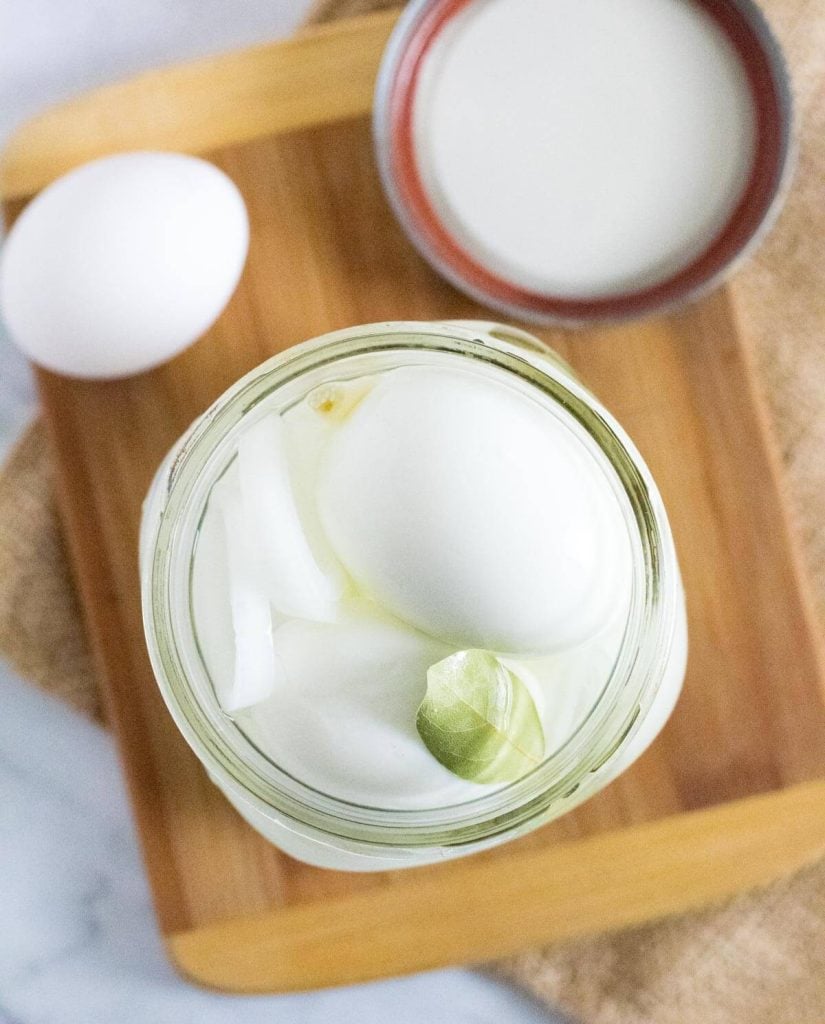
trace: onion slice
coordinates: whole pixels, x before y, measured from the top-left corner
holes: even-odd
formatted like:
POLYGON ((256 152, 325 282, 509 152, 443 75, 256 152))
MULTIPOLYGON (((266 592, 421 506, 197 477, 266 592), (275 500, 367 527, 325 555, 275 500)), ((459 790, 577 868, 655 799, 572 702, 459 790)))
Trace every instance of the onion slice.
POLYGON ((268 593, 274 607, 285 615, 319 621, 334 621, 342 589, 340 582, 319 566, 301 522, 289 476, 283 423, 279 415, 269 414, 242 433, 238 447, 238 458, 241 499, 251 546, 260 560, 268 593))
POLYGON ((269 598, 261 582, 254 559, 239 493, 225 490, 217 495, 224 530, 229 594, 235 649, 233 680, 229 692, 221 695, 221 704, 226 712, 233 713, 266 699, 284 679, 283 668, 275 653, 273 641, 272 616, 269 598))

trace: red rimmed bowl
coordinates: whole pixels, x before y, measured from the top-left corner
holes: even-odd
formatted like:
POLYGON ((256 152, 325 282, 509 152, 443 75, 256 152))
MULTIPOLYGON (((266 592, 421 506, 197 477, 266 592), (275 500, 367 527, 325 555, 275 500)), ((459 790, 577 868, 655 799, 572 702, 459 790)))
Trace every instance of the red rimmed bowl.
MULTIPOLYGON (((491 307, 532 322, 575 326, 640 317, 681 306, 717 286, 756 246, 778 213, 793 168, 792 103, 788 76, 781 50, 758 8, 749 0, 685 0, 703 17, 709 17, 728 42, 742 69, 753 112, 752 153, 746 178, 723 222, 685 262, 652 281, 595 295, 568 294, 527 283, 486 256, 483 246, 475 247, 454 228, 427 181, 417 147, 422 133, 414 118, 423 65, 444 32, 455 29, 472 4, 506 4, 509 0, 415 0, 403 14, 387 47, 377 82, 373 129, 378 162, 385 191, 405 231, 426 260, 457 287, 491 307)), ((562 244, 548 234, 547 245, 562 244)))

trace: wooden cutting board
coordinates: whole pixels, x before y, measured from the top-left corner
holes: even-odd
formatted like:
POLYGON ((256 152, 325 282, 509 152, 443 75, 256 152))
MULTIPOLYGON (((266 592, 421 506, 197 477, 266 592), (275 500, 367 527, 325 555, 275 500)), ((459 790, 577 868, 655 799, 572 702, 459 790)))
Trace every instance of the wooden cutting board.
POLYGON ((690 663, 684 694, 662 736, 631 770, 580 809, 511 846, 444 866, 373 875, 335 873, 303 866, 280 853, 245 825, 209 781, 167 715, 151 673, 142 635, 136 554, 141 499, 161 457, 194 417, 237 377, 275 351, 333 328, 383 319, 486 318, 490 313, 451 289, 415 255, 388 211, 376 177, 367 118, 377 64, 395 15, 381 14, 316 30, 290 41, 143 76, 54 109, 20 129, 6 151, 1 180, 9 214, 57 174, 95 155, 132 148, 168 148, 205 153, 236 180, 248 204, 253 229, 249 262, 238 292, 220 321, 201 342, 160 370, 116 383, 86 383, 37 374, 56 459, 61 511, 111 721, 116 730, 161 927, 173 960, 186 975, 209 986, 238 991, 301 989, 501 956, 529 947, 697 907, 771 880, 825 853, 825 726, 823 652, 781 497, 777 458, 754 381, 749 348, 725 290, 681 315, 608 329, 545 334, 630 431, 659 481, 672 521, 684 574, 690 621, 690 663))

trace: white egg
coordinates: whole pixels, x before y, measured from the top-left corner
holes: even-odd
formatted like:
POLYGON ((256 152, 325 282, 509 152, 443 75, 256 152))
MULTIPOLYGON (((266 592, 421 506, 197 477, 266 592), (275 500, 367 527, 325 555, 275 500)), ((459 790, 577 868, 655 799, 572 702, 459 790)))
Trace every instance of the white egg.
POLYGON ((332 439, 318 485, 321 518, 336 553, 359 585, 382 606, 424 632, 454 644, 509 652, 548 651, 582 640, 600 628, 618 594, 627 592, 629 548, 620 506, 593 456, 554 415, 505 385, 459 371, 423 368, 393 370, 361 403, 332 439))
POLYGON ((237 187, 220 169, 205 161, 184 155, 155 152, 136 152, 100 159, 72 171, 49 186, 28 205, 11 230, 0 258, 0 309, 13 340, 33 362, 56 372, 83 378, 114 378, 141 372, 168 360, 203 334, 219 316, 234 291, 246 260, 249 232, 245 206, 237 187))

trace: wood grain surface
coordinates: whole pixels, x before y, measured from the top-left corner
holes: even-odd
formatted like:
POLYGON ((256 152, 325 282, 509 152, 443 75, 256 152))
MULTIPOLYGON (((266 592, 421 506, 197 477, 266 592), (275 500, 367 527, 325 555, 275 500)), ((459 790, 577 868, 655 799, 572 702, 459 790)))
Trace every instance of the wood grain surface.
POLYGON ((301 865, 280 853, 245 825, 207 778, 174 727, 154 682, 144 646, 139 602, 137 543, 141 501, 160 458, 194 417, 243 372, 292 343, 342 326, 386 319, 489 318, 489 312, 451 289, 416 256, 393 219, 378 185, 367 120, 363 115, 383 38, 393 18, 382 15, 269 48, 231 57, 199 68, 198 85, 181 105, 174 71, 136 80, 47 116, 48 146, 40 128, 25 129, 11 148, 17 176, 6 198, 51 178, 87 154, 132 146, 132 136, 107 128, 113 116, 154 109, 140 132, 141 145, 169 145, 168 124, 186 120, 181 147, 205 151, 238 183, 248 204, 252 227, 249 263, 237 293, 217 325, 197 344, 162 369, 117 383, 83 383, 39 372, 42 400, 56 459, 61 512, 111 721, 117 732, 158 915, 172 957, 190 977, 223 989, 255 991, 312 987, 496 956, 533 945, 687 909, 770 880, 825 853, 825 730, 823 653, 782 500, 777 460, 754 382, 748 346, 726 291, 676 317, 576 333, 545 334, 630 431, 659 481, 671 518, 686 585, 691 653, 685 691, 668 726, 646 755, 615 783, 573 813, 506 848, 445 866, 373 875, 338 874, 301 865), (243 130, 214 116, 248 87, 267 101, 243 130), (354 68, 347 101, 324 85, 309 104, 302 91, 344 65, 354 68), (97 125, 85 147, 81 124, 97 125), (41 139, 28 164, 26 140, 41 139))

